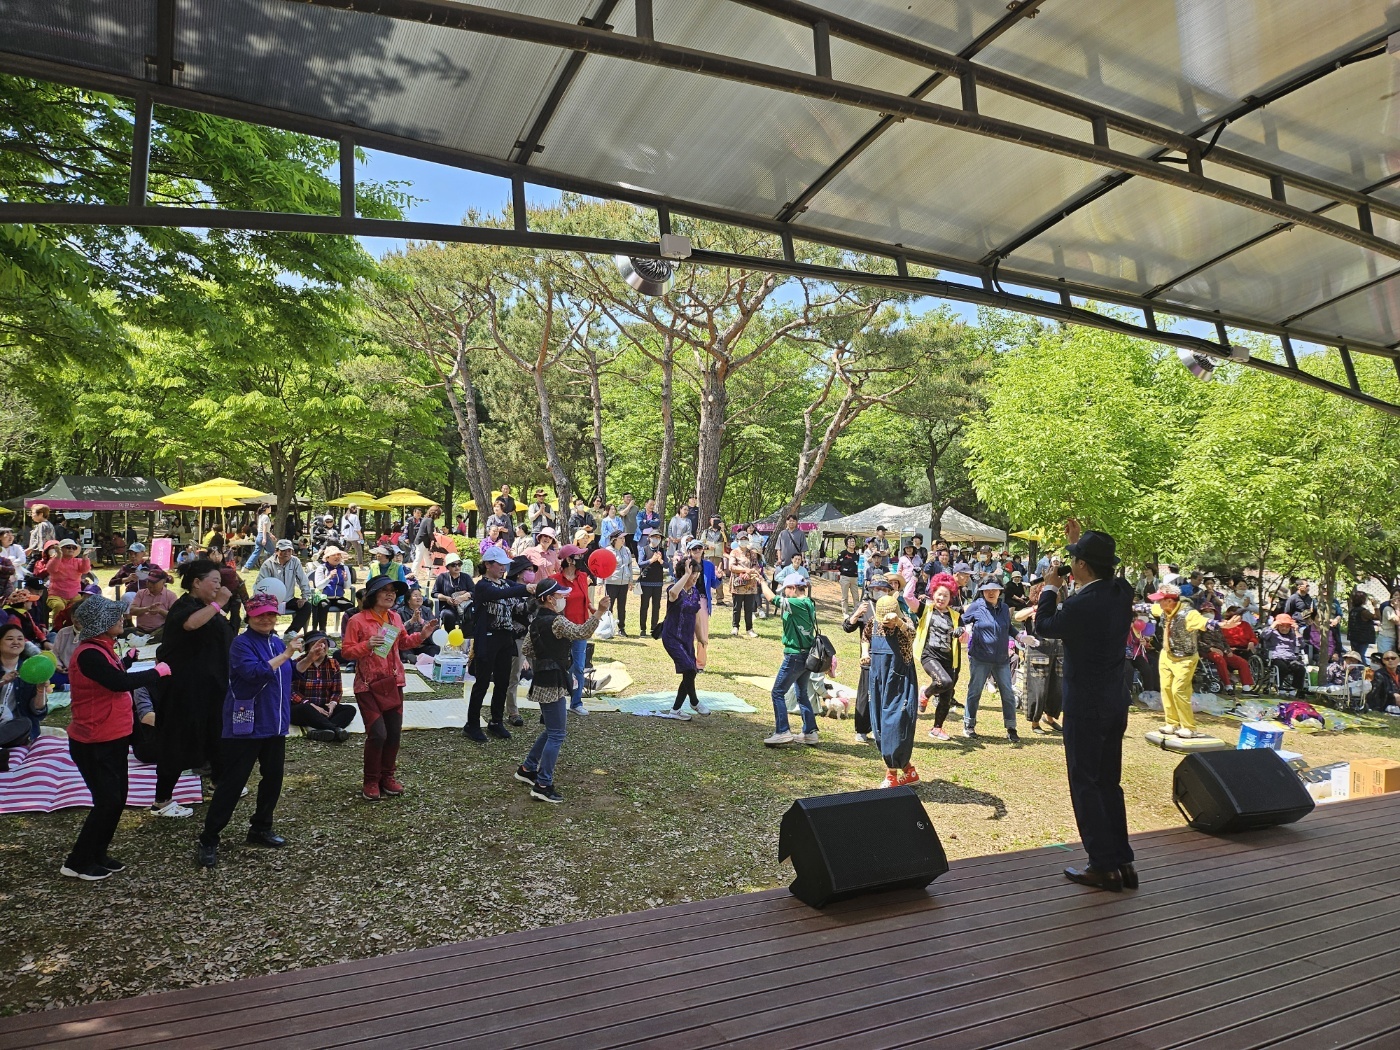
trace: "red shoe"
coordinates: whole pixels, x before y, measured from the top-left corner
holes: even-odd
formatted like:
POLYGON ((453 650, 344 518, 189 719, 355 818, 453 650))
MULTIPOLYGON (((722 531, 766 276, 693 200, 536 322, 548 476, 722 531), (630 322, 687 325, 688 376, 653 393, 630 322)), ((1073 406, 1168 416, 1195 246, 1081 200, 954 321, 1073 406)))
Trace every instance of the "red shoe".
POLYGON ((919 775, 914 765, 911 764, 906 766, 899 777, 898 784, 902 786, 919 783, 920 779, 919 775))
POLYGON ((386 796, 396 797, 402 795, 405 791, 403 784, 395 779, 393 775, 386 775, 381 778, 379 786, 381 793, 386 796))
POLYGON ((899 772, 891 769, 886 771, 885 780, 876 787, 881 788, 885 788, 899 786, 899 772))
POLYGON ((364 800, 371 801, 379 801, 381 798, 380 787, 378 783, 374 783, 366 782, 362 788, 361 796, 364 800))
POLYGON ((920 714, 926 713, 929 702, 929 698, 925 696, 921 696, 919 702, 919 710, 920 714))

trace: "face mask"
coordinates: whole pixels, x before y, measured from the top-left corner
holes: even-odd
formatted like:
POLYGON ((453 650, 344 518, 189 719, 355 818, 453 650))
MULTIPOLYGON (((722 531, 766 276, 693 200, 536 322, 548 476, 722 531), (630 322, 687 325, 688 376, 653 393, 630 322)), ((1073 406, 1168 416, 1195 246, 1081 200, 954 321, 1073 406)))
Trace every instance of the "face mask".
POLYGON ((557 613, 564 613, 568 599, 560 598, 554 601, 553 606, 553 610, 557 613))

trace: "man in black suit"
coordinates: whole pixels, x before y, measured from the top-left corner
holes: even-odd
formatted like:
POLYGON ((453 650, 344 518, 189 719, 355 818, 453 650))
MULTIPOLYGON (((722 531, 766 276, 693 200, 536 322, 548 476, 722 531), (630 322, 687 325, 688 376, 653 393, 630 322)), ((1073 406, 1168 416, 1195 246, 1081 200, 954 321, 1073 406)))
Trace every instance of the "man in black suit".
POLYGON ((1081 532, 1078 523, 1072 518, 1066 525, 1070 572, 1080 588, 1061 604, 1062 570, 1053 567, 1047 572, 1036 612, 1036 634, 1061 639, 1065 649, 1063 677, 1064 744, 1073 811, 1090 863, 1084 868, 1067 867, 1064 874, 1074 882, 1115 892, 1139 885, 1128 835, 1124 797, 1121 785, 1122 740, 1127 726, 1128 694, 1124 675, 1125 644, 1132 616, 1133 592, 1131 584, 1115 575, 1115 540, 1103 532, 1081 532))

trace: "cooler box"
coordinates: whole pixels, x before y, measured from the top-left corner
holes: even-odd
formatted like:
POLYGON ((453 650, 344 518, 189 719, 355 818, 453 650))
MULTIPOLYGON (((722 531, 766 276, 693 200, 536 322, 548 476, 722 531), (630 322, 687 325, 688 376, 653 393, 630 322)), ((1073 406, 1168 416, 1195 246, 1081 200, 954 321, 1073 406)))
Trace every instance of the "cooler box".
POLYGON ((1280 723, 1257 721, 1242 724, 1238 740, 1237 749, 1269 748, 1276 751, 1281 750, 1285 729, 1280 723))
POLYGON ((432 675, 432 680, 436 682, 457 683, 464 681, 466 670, 466 660, 460 656, 450 657, 437 656, 434 660, 432 675))

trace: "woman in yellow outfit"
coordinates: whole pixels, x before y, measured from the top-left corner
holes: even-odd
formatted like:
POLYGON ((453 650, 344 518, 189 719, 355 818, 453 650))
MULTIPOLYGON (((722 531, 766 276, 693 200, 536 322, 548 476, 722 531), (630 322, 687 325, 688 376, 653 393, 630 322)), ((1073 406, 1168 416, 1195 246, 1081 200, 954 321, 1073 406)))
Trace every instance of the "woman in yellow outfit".
POLYGON ((1159 666, 1165 723, 1161 728, 1162 733, 1188 739, 1196 735, 1194 714, 1191 706, 1192 682, 1198 662, 1198 634, 1208 623, 1205 617, 1188 604, 1182 605, 1180 587, 1168 583, 1148 597, 1153 603, 1152 614, 1162 622, 1162 633, 1159 666))

